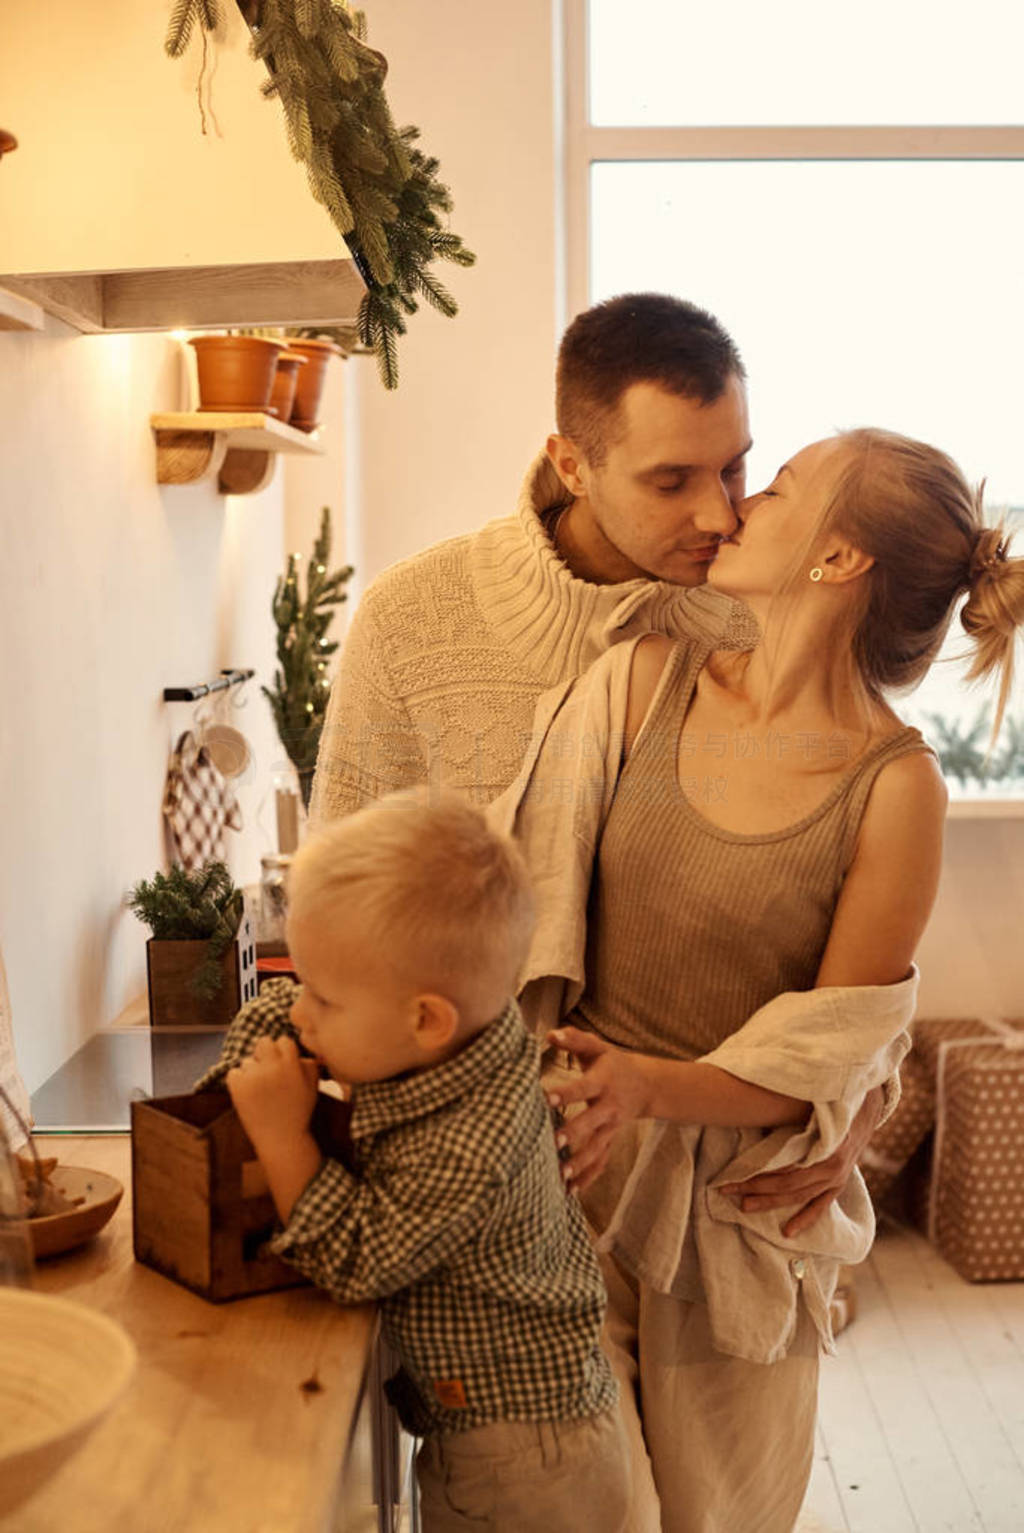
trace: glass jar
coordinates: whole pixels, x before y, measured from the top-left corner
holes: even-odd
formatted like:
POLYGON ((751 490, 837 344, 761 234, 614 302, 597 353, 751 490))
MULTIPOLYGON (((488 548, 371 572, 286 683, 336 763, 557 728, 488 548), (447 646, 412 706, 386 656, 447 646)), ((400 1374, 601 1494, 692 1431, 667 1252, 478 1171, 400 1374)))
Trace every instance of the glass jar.
MULTIPOLYGON (((21 1173, 4 1127, 3 1115, 0 1113, 0 1286, 31 1287, 34 1266, 32 1248, 25 1208, 21 1173)), ((6 1094, 0 1086, 0 1095, 16 1118, 20 1118, 6 1094)))
POLYGON ((283 943, 285 939, 285 923, 287 912, 287 880, 292 858, 290 854, 274 854, 261 857, 260 930, 260 941, 283 943))

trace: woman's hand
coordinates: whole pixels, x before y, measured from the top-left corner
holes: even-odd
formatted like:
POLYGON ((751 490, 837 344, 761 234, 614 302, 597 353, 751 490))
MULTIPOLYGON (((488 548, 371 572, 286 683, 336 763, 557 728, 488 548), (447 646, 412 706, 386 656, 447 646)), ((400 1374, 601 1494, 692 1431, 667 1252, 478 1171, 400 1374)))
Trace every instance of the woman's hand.
POLYGON ((550 1032, 548 1042, 575 1055, 583 1074, 547 1093, 550 1106, 561 1109, 583 1103, 582 1110, 565 1120, 556 1133, 556 1143, 564 1161, 563 1176, 576 1192, 585 1190, 604 1168, 615 1132, 625 1122, 647 1115, 649 1092, 648 1067, 653 1063, 647 1056, 614 1046, 593 1034, 571 1026, 550 1032))

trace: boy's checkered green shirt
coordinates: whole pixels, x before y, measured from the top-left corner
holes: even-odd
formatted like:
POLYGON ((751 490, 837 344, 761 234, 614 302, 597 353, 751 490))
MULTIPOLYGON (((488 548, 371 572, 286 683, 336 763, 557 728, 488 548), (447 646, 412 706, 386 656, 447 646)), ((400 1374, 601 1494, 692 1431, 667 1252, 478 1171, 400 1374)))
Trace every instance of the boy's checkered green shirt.
MULTIPOLYGON (((378 1299, 386 1337, 403 1362, 396 1402, 405 1427, 418 1434, 458 1431, 496 1421, 576 1420, 608 1408, 617 1398, 613 1376, 598 1341, 605 1300, 603 1284, 578 1202, 563 1190, 547 1105, 539 1086, 538 1048, 526 1032, 514 1001, 453 1060, 415 1075, 354 1087, 351 1128, 358 1174, 329 1159, 303 1193, 272 1248, 342 1303, 378 1299)), ((277 979, 239 1013, 227 1034, 221 1058, 196 1089, 217 1085, 263 1035, 296 1035, 288 1016, 297 987, 277 979)))

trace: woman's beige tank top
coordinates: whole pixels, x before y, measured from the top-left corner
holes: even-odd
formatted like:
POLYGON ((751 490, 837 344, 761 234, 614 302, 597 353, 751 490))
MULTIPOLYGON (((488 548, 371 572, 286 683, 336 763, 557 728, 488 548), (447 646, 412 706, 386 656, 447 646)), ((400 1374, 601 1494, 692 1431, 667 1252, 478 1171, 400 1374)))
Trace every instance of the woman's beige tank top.
MULTIPOLYGON (((739 834, 715 826, 691 803, 681 784, 680 737, 699 674, 710 653, 705 646, 680 644, 671 655, 645 725, 623 769, 600 843, 588 914, 587 986, 577 1008, 584 1024, 617 1044, 671 1057, 691 1058, 710 1051, 778 993, 813 988, 843 880, 852 861, 861 820, 874 780, 883 765, 908 752, 930 749, 916 729, 906 727, 887 736, 856 758, 817 808, 790 827, 762 834, 739 834)), ((729 754, 751 746, 752 737, 721 736, 721 778, 696 783, 697 798, 727 791, 729 754)), ((811 749, 807 736, 780 743, 779 750, 811 749)), ((813 744, 815 749, 830 749, 826 740, 813 744)))

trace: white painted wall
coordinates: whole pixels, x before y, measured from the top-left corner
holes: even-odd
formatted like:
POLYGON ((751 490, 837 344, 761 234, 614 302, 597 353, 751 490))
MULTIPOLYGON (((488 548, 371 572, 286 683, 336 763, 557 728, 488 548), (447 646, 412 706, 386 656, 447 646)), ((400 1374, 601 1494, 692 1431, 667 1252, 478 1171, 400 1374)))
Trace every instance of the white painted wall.
MULTIPOLYGON (((230 866, 239 883, 257 881, 261 854, 277 849, 270 777, 284 758, 258 685, 273 673, 275 635, 269 602, 289 538, 308 553, 324 490, 340 481, 340 459, 294 460, 289 468, 292 502, 315 510, 309 528, 298 514, 286 527, 283 469, 259 495, 227 499, 209 485, 158 487, 149 413, 189 404, 179 343, 165 336, 80 337, 53 320, 44 335, 0 333, 0 695, 0 940, 6 960, 19 1059, 31 1090, 145 986, 144 929, 120 904, 125 889, 163 864, 160 805, 168 752, 178 732, 191 724, 192 705, 163 703, 162 688, 209 679, 224 665, 252 666, 259 676, 234 698, 233 718, 253 744, 254 763, 238 785, 245 830, 227 837, 230 866)), ((342 364, 334 363, 327 434, 338 441, 342 364)))
POLYGON ((374 0, 367 8, 371 42, 389 57, 388 90, 396 121, 421 126, 426 151, 437 156, 456 203, 451 224, 479 258, 474 269, 441 264, 437 271, 461 304, 457 319, 447 320, 425 306, 400 344, 401 387, 389 396, 378 386, 369 360, 358 361, 352 371, 359 461, 353 491, 360 522, 360 576, 364 582, 390 563, 443 537, 456 535, 513 508, 524 468, 552 427, 553 365, 561 318, 556 313, 556 180, 552 0, 526 0, 511 10, 479 4, 479 0, 438 0, 430 6, 410 6, 406 0, 374 0))
POLYGON ((282 465, 284 500, 284 546, 287 551, 302 552, 303 570, 319 531, 322 506, 330 507, 332 536, 331 568, 346 563, 346 504, 345 485, 349 457, 346 441, 346 409, 351 392, 350 367, 360 365, 335 359, 328 366, 321 403, 322 437, 327 450, 321 457, 286 458, 282 465))
POLYGON ((951 820, 947 826, 946 849, 939 897, 917 958, 922 977, 918 1015, 938 1017, 991 1016, 1024 1018, 1024 819, 1005 820, 951 820))

